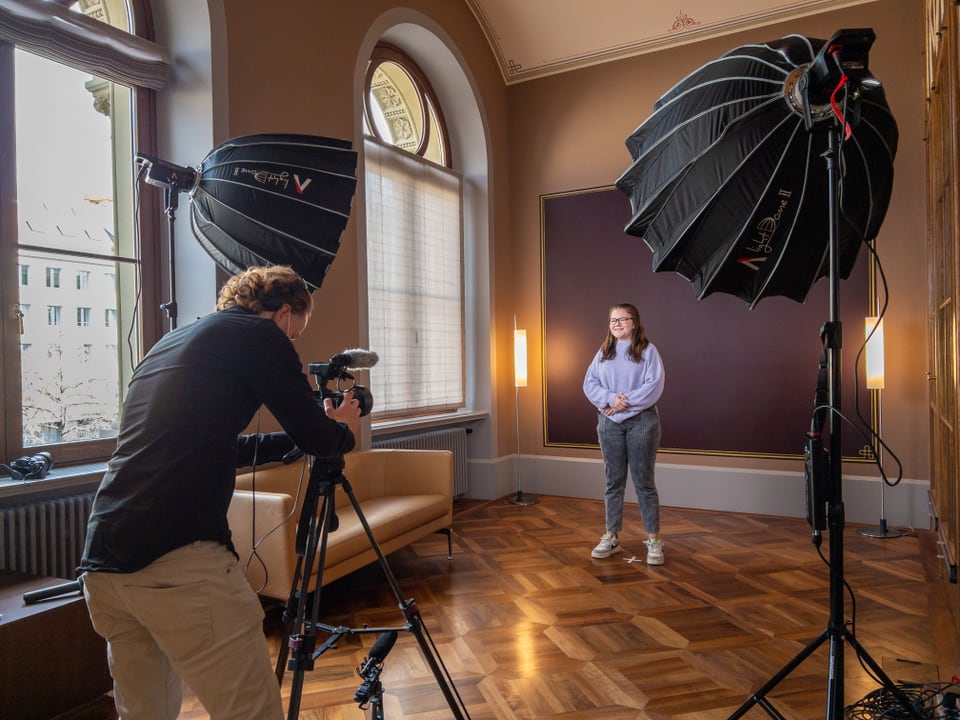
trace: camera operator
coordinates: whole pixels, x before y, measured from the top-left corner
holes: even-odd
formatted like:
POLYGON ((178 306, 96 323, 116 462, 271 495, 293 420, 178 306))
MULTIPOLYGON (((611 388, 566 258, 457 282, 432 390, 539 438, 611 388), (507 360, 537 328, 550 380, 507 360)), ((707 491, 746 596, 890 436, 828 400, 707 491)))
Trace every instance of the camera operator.
POLYGON ((237 468, 279 460, 294 447, 322 459, 340 457, 354 447, 354 436, 347 424, 359 418, 358 404, 349 393, 337 408, 328 397, 320 404, 307 379, 292 341, 305 331, 314 302, 306 283, 289 267, 251 268, 230 278, 218 294, 217 311, 165 335, 136 367, 125 402, 117 446, 96 496, 88 525, 85 549, 79 569, 93 626, 106 639, 117 709, 123 720, 175 720, 182 701, 181 677, 190 686, 213 720, 282 718, 281 696, 262 629, 264 614, 257 596, 244 579, 226 521, 237 468), (268 408, 286 432, 240 436, 262 404, 268 408))

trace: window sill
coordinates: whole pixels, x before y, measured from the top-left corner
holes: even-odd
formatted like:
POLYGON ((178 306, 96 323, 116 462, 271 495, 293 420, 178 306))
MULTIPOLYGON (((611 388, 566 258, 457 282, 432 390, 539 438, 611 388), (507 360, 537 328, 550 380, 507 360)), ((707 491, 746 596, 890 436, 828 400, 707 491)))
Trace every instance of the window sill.
POLYGON ((34 496, 61 494, 67 494, 63 491, 88 491, 97 489, 106 469, 106 463, 93 463, 59 468, 55 467, 42 479, 23 481, 15 480, 8 476, 0 477, 0 505, 4 505, 16 500, 34 496))
POLYGON ((371 424, 371 431, 374 438, 452 426, 472 423, 487 419, 490 414, 480 411, 467 411, 458 413, 449 413, 440 415, 382 421, 371 424))

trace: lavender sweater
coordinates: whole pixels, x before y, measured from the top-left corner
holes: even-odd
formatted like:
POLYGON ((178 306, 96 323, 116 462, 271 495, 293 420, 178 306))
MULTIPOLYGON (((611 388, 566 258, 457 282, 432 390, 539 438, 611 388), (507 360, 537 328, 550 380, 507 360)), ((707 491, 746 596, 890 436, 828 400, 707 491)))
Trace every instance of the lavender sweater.
POLYGON ((651 343, 643 350, 641 362, 634 362, 627 357, 630 341, 618 341, 617 354, 613 359, 601 362, 601 354, 599 350, 587 369, 583 384, 584 395, 600 411, 613 404, 615 395, 621 393, 627 396, 630 404, 626 410, 608 416, 613 422, 621 423, 656 404, 662 393, 664 386, 664 367, 657 348, 651 343))

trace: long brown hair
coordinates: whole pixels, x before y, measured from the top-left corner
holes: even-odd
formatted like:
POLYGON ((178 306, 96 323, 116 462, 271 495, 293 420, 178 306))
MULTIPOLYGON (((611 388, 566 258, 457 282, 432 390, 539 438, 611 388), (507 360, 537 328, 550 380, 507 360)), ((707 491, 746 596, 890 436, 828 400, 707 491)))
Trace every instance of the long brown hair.
POLYGON ((276 311, 287 303, 295 315, 310 313, 313 307, 313 298, 304 280, 290 266, 273 266, 269 267, 252 267, 229 278, 218 293, 217 311, 236 305, 258 314, 264 311, 276 311))
MULTIPOLYGON (((627 352, 627 357, 634 362, 641 362, 643 351, 649 343, 637 309, 634 305, 627 303, 613 305, 608 312, 608 319, 617 309, 626 312, 632 320, 633 332, 630 346, 627 352)), ((613 359, 617 353, 617 339, 612 333, 608 324, 607 335, 601 347, 601 362, 613 359)))

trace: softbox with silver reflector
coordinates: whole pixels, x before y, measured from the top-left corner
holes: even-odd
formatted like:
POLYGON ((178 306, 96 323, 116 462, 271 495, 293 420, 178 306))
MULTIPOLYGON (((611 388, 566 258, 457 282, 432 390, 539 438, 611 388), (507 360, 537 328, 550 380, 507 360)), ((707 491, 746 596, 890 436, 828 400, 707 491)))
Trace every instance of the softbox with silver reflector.
MULTIPOLYGON (((634 161, 615 183, 630 199, 633 213, 624 231, 642 238, 652 250, 654 271, 675 271, 690 280, 699 299, 716 292, 734 294, 753 306, 765 296, 782 295, 802 302, 816 279, 828 276, 828 195, 822 157, 827 148, 827 133, 810 132, 811 126, 829 122, 836 110, 835 84, 824 85, 834 67, 825 65, 826 50, 838 44, 792 34, 774 42, 738 47, 689 74, 657 101, 653 114, 625 141, 634 161)), ((851 90, 845 93, 847 124, 858 130, 843 141, 839 159, 840 219, 838 227, 839 273, 844 280, 851 273, 861 242, 875 239, 889 204, 898 132, 880 84, 868 74, 864 31, 854 31, 842 40, 849 61, 843 71, 851 90)))
MULTIPOLYGON (((179 192, 189 192, 191 227, 196 238, 217 264, 231 275, 255 265, 290 265, 313 289, 320 287, 339 248, 341 236, 348 220, 356 184, 357 155, 349 141, 311 135, 270 133, 242 136, 226 141, 211 151, 197 168, 179 166, 140 153, 136 160, 148 183, 165 189, 165 211, 169 220, 171 267, 173 262, 173 225, 179 192)), ((176 311, 175 288, 171 271, 171 299, 165 305, 175 327, 176 311)))

